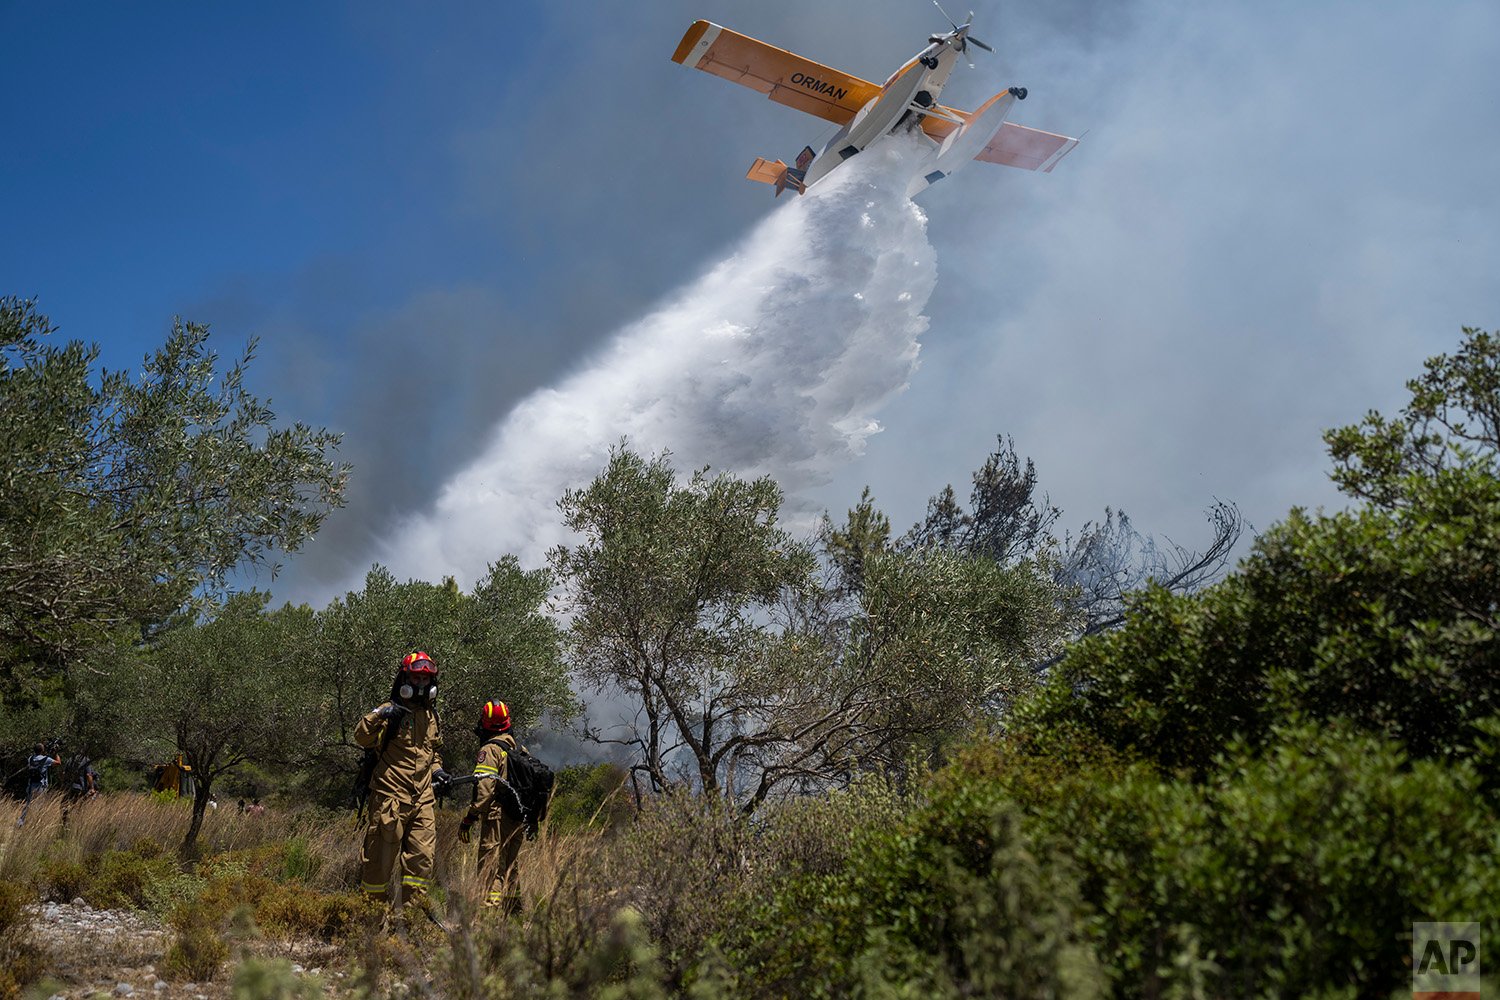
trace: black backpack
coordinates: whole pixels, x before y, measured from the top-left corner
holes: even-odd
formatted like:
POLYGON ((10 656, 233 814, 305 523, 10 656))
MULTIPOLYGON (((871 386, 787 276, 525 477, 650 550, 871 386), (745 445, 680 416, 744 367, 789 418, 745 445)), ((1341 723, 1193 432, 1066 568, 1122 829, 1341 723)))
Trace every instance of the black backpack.
POLYGON ((502 811, 512 819, 526 823, 528 839, 536 837, 540 823, 546 818, 556 775, 548 766, 518 746, 507 752, 507 780, 503 785, 511 793, 499 795, 502 811))
POLYGON ((92 769, 92 762, 86 755, 80 754, 71 759, 67 764, 64 770, 64 777, 65 783, 69 790, 81 794, 88 790, 88 776, 92 769))

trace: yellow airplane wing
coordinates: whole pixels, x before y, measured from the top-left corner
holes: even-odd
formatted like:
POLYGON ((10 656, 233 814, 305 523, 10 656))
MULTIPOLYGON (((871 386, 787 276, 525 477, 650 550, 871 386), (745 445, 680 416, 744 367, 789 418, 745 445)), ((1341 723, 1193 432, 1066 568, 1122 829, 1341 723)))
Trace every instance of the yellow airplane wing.
MULTIPOLYGON (((1003 123, 993 139, 973 158, 977 160, 1016 167, 1021 169, 1051 172, 1058 162, 1079 143, 1077 139, 1007 122, 1003 123)), ((969 119, 970 113, 940 105, 938 111, 948 115, 950 119, 934 116, 925 117, 921 125, 925 132, 936 141, 940 142, 958 126, 951 118, 969 119)))
POLYGON ((675 62, 705 71, 766 94, 771 100, 842 125, 850 121, 858 110, 881 92, 880 86, 823 65, 704 20, 697 20, 690 26, 672 57, 675 62))
POLYGON ((1024 169, 1051 172, 1059 160, 1079 143, 1077 139, 1006 122, 975 159, 1024 169))

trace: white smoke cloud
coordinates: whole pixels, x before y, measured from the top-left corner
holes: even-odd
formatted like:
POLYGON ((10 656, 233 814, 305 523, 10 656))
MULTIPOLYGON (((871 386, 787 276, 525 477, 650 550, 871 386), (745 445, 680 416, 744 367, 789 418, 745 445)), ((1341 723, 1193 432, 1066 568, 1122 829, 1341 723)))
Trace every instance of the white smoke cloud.
MULTIPOLYGON (((790 494, 793 509, 810 513, 806 490, 827 482, 836 469, 862 453, 880 405, 905 388, 917 364, 924 309, 936 279, 924 214, 903 195, 918 153, 917 139, 890 140, 850 162, 804 197, 793 197, 756 228, 736 251, 647 317, 621 330, 602 354, 557 386, 533 393, 507 414, 478 458, 445 484, 431 509, 401 524, 380 558, 398 574, 432 578, 440 567, 467 585, 503 553, 515 553, 527 567, 542 564, 546 550, 566 538, 555 503, 565 489, 585 484, 603 469, 610 448, 624 438, 641 453, 670 450, 680 472, 707 465, 743 476, 772 474, 790 494)), ((662 219, 663 228, 692 225, 691 218, 662 219)))

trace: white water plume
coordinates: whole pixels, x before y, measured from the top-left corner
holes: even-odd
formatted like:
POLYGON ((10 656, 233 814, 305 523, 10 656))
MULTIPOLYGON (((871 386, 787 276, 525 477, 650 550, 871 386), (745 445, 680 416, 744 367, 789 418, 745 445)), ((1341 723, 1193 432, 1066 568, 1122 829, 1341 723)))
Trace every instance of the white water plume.
MULTIPOLYGON (((792 511, 810 512, 801 492, 826 482, 835 468, 861 453, 881 404, 904 388, 917 365, 918 338, 928 325, 922 312, 936 280, 923 214, 904 194, 918 151, 916 144, 893 138, 847 164, 804 197, 787 199, 727 258, 646 317, 622 329, 605 350, 555 387, 536 391, 505 416, 482 454, 444 485, 431 509, 403 523, 381 557, 396 573, 430 577, 438 565, 468 584, 507 551, 529 566, 542 564, 546 550, 567 537, 555 504, 565 489, 587 484, 604 468, 610 448, 625 438, 634 450, 649 455, 669 449, 681 474, 706 465, 742 476, 772 474, 787 492, 792 511)), ((691 225, 691 218, 663 220, 664 227, 691 225)))

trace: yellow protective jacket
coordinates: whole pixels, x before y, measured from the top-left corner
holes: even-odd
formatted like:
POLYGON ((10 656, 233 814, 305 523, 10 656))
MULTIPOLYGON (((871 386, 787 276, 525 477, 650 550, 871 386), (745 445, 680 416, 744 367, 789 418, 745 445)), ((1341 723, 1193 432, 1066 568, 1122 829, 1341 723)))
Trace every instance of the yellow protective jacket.
POLYGON ((515 797, 508 783, 508 753, 517 746, 513 736, 507 733, 490 739, 480 746, 474 770, 477 779, 474 801, 466 815, 467 822, 498 821, 502 816, 502 802, 505 796, 515 797))
POLYGON ((384 795, 409 804, 435 803, 432 774, 441 764, 438 753, 441 741, 436 713, 424 706, 409 708, 399 720, 383 720, 378 713, 393 703, 387 702, 366 713, 354 729, 354 742, 361 747, 379 749, 379 757, 368 787, 373 795, 384 795), (398 727, 386 740, 386 729, 390 724, 398 727))

